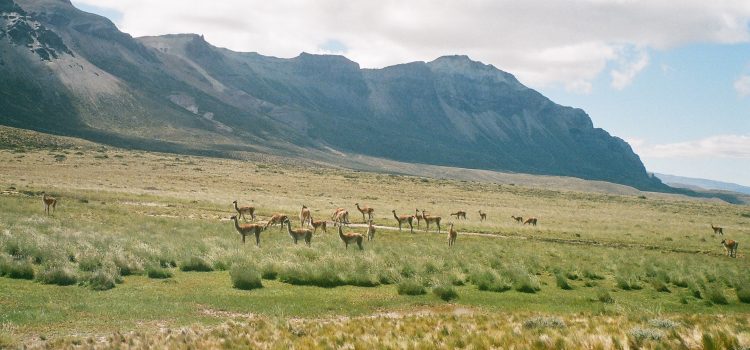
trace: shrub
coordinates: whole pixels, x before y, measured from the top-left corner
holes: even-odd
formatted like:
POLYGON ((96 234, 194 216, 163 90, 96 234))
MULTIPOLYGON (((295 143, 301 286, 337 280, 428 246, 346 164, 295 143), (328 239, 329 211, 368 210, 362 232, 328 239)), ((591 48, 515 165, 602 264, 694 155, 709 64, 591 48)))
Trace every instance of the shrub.
POLYGON ((26 279, 30 280, 34 278, 34 270, 32 264, 26 260, 15 261, 10 259, 0 259, 0 276, 6 276, 10 278, 17 279, 26 279))
POLYGON ((660 330, 652 328, 642 328, 638 327, 631 329, 629 335, 634 339, 637 344, 645 340, 653 340, 658 341, 662 339, 664 335, 660 330))
POLYGON ((213 271, 213 267, 203 259, 199 257, 194 256, 189 259, 184 261, 180 265, 180 270, 184 271, 188 271, 207 272, 213 271))
POLYGON ((607 303, 614 303, 615 301, 614 299, 608 291, 604 289, 602 289, 597 292, 597 298, 600 302, 607 303))
POLYGON ((709 288, 704 292, 706 292, 706 296, 708 300, 715 304, 725 305, 729 303, 723 291, 719 288, 714 286, 714 287, 709 288))
POLYGON ((410 279, 405 279, 400 282, 397 286, 398 294, 401 295, 422 295, 427 293, 423 285, 414 280, 410 279))
POLYGON ((99 270, 91 274, 88 280, 88 284, 91 289, 99 291, 109 290, 115 287, 115 279, 112 274, 107 272, 103 270, 99 270))
POLYGON ((676 322, 668 319, 653 319, 649 321, 649 325, 656 328, 667 329, 674 329, 678 327, 679 323, 676 322))
POLYGON ((437 296, 441 299, 447 302, 458 298, 458 294, 452 286, 448 285, 441 285, 435 286, 432 290, 433 294, 437 296))
POLYGON ((261 275, 254 265, 248 264, 235 264, 230 270, 230 276, 234 287, 243 290, 250 290, 260 288, 262 288, 261 275))
POLYGON ((564 290, 572 290, 573 288, 568 282, 567 278, 563 275, 561 273, 557 273, 555 276, 556 279, 556 283, 558 287, 564 290))
POLYGON ((603 280, 604 278, 604 276, 596 272, 586 269, 583 273, 584 277, 585 277, 592 280, 603 280))
POLYGON ((514 289, 519 292, 528 293, 535 293, 541 289, 537 280, 533 278, 529 275, 524 273, 517 275, 514 279, 514 289))
POLYGON ((101 268, 102 264, 101 258, 99 256, 91 255, 85 255, 81 257, 78 264, 81 271, 93 272, 101 268))
POLYGON ((261 269, 261 276, 263 279, 270 280, 274 280, 277 278, 278 274, 278 268, 275 264, 271 263, 266 263, 261 269))
POLYGON ((37 276, 37 280, 42 283, 49 284, 54 284, 63 286, 70 285, 77 283, 78 278, 75 272, 71 269, 67 267, 59 266, 46 266, 37 276))
POLYGON ((120 255, 116 255, 112 260, 115 265, 118 269, 120 275, 125 276, 137 274, 142 273, 142 266, 138 262, 133 260, 132 258, 128 258, 124 256, 120 255))
POLYGON ((634 276, 627 276, 617 275, 616 278, 616 283, 617 287, 623 290, 638 290, 642 289, 642 287, 634 276))
POLYGON ((152 266, 148 268, 147 268, 146 272, 148 277, 154 279, 164 279, 171 278, 173 275, 171 271, 160 266, 152 266))
POLYGON ((671 293, 670 289, 667 286, 663 281, 657 279, 652 281, 652 285, 656 291, 661 292, 671 293))
POLYGON ((741 287, 736 289, 736 293, 738 298, 740 302, 745 303, 750 303, 750 288, 746 287, 741 287))
POLYGON ((566 325, 562 319, 555 317, 535 317, 524 321, 523 325, 524 328, 531 329, 558 328, 565 328, 566 325))
POLYGON ((484 271, 484 272, 472 274, 471 277, 471 282, 477 286, 479 290, 484 291, 500 292, 504 292, 512 289, 511 283, 505 279, 497 277, 495 274, 490 271, 484 271))

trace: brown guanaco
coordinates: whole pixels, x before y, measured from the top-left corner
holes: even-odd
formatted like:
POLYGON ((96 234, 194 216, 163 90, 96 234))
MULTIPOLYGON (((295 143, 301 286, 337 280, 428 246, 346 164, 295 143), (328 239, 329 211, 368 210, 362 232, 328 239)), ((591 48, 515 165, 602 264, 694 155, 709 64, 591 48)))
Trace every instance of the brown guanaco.
POLYGON ((738 246, 738 242, 730 239, 731 240, 722 240, 721 243, 724 247, 727 254, 727 256, 736 258, 736 255, 738 246))
POLYGON ((415 209, 415 217, 417 221, 417 227, 421 226, 420 225, 421 220, 423 220, 423 214, 420 213, 418 209, 415 209))
POLYGON ((56 207, 57 199, 53 197, 49 196, 45 193, 43 193, 43 200, 45 207, 45 211, 47 215, 50 215, 50 207, 52 207, 52 213, 54 213, 56 207))
POLYGON ((241 235, 243 245, 245 242, 245 238, 247 235, 254 234, 256 239, 256 246, 260 247, 260 233, 266 228, 260 224, 239 224, 237 215, 235 215, 230 218, 234 221, 235 227, 239 234, 241 235))
POLYGON ((312 230, 303 228, 295 229, 293 230, 291 227, 291 223, 289 219, 287 219, 281 224, 286 224, 289 236, 293 239, 294 243, 297 244, 299 239, 304 239, 306 245, 311 247, 311 239, 313 234, 312 230))
POLYGON ((437 223, 436 224, 438 228, 438 233, 442 232, 441 231, 440 223, 442 218, 438 216, 434 216, 430 215, 423 208, 422 212, 423 218, 425 220, 426 224, 426 231, 429 231, 429 226, 431 222, 437 223))
POLYGON ((458 211, 454 213, 449 214, 451 215, 449 216, 456 216, 456 219, 460 219, 461 218, 466 219, 466 212, 464 211, 458 211))
POLYGON ((715 226, 711 223, 711 227, 713 230, 715 235, 719 234, 722 235, 723 235, 723 229, 724 228, 715 226))
POLYGON ((375 238, 376 229, 374 225, 372 220, 369 220, 368 225, 367 236, 369 242, 375 238))
POLYGON ((238 214, 239 218, 246 219, 244 214, 248 214, 250 215, 252 220, 254 221, 255 219, 255 207, 253 206, 248 206, 238 207, 238 203, 236 199, 234 202, 233 200, 234 207, 238 214))
POLYGON ((480 216, 480 222, 483 221, 485 221, 487 218, 487 214, 482 212, 482 210, 479 210, 478 212, 480 216))
POLYGON ((397 221, 399 226, 399 230, 400 232, 402 228, 402 224, 407 223, 410 227, 410 232, 413 233, 413 224, 414 216, 409 215, 405 215, 399 216, 397 215, 395 210, 392 210, 394 217, 397 221))
POLYGON ((349 213, 348 211, 344 209, 339 211, 335 213, 333 220, 334 222, 334 226, 345 224, 349 224, 349 213))
POLYGON ((338 225, 338 231, 340 239, 344 242, 347 250, 349 244, 354 242, 358 245, 360 250, 363 250, 362 241, 363 243, 363 237, 361 234, 353 232, 343 233, 342 225, 338 225))
POLYGON ((310 209, 303 205, 301 210, 300 215, 301 226, 304 226, 305 222, 311 223, 311 214, 310 209))
POLYGON ((537 225, 537 218, 533 217, 529 218, 525 221, 522 223, 525 225, 527 224, 535 226, 537 225))
POLYGON ((455 244, 455 242, 457 237, 457 233, 454 229, 454 225, 451 221, 449 230, 448 241, 449 247, 455 244))
POLYGON ((327 221, 323 220, 317 221, 315 221, 311 214, 310 219, 310 223, 313 228, 313 233, 316 233, 317 229, 320 228, 322 229, 324 233, 327 233, 327 228, 326 230, 327 225, 327 221))
POLYGON ((275 224, 279 224, 280 226, 280 231, 283 230, 283 222, 287 220, 288 220, 288 216, 280 213, 276 213, 272 215, 272 216, 266 225, 265 225, 264 229, 269 227, 275 224))
POLYGON ((365 206, 361 208, 360 207, 358 203, 355 203, 355 205, 358 211, 360 211, 363 217, 363 222, 366 222, 365 218, 365 214, 367 214, 368 218, 369 220, 370 218, 371 221, 374 210, 373 208, 366 206, 365 206))
POLYGON ((518 223, 523 223, 524 221, 523 217, 519 216, 517 217, 512 215, 511 218, 515 220, 518 223))

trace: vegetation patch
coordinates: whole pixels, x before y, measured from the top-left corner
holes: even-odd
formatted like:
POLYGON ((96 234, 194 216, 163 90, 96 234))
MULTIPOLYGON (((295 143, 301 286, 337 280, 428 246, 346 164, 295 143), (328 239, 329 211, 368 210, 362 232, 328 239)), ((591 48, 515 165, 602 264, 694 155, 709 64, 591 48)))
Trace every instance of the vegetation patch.
POLYGON ((230 274, 232 284, 235 288, 243 290, 249 290, 261 288, 263 287, 260 273, 254 265, 245 263, 246 264, 236 264, 231 267, 230 274))
POLYGON ((160 266, 152 266, 148 268, 147 268, 146 272, 148 277, 154 279, 165 279, 173 277, 173 273, 168 269, 164 268, 160 266))
POLYGON ((54 265, 44 267, 41 272, 37 276, 37 280, 42 283, 47 284, 53 284, 63 286, 72 285, 78 283, 78 276, 72 268, 65 266, 54 265))
POLYGON ((397 286, 397 290, 399 295, 411 295, 413 296, 418 295, 422 295, 426 294, 426 290, 424 286, 416 281, 412 279, 403 279, 397 286))
POLYGON ((188 272, 188 271, 205 272, 213 271, 213 267, 201 257, 193 256, 188 259, 183 261, 180 265, 180 270, 188 272))
POLYGON ((451 301, 458 298, 458 294, 454 288, 450 285, 440 285, 433 287, 432 291, 434 295, 447 302, 451 301))

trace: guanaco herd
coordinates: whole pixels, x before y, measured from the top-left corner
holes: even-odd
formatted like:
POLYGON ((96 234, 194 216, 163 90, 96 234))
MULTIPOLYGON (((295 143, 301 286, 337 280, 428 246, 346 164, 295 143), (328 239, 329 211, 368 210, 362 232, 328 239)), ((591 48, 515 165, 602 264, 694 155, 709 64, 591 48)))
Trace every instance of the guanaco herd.
MULTIPOLYGON (((269 227, 278 224, 281 232, 286 225, 287 232, 295 244, 301 239, 310 247, 312 238, 319 228, 327 234, 327 220, 314 220, 311 211, 307 206, 303 205, 299 215, 301 229, 292 229, 291 222, 287 215, 275 212, 265 224, 255 223, 239 223, 240 219, 247 220, 248 215, 252 221, 256 221, 255 206, 247 206, 239 207, 236 200, 232 203, 237 214, 230 217, 244 244, 247 235, 254 235, 258 248, 260 244, 260 234, 269 227), (312 229, 305 228, 305 224, 309 225, 312 229)), ((348 250, 349 243, 356 243, 360 250, 363 249, 364 236, 360 233, 343 231, 343 226, 350 224, 348 210, 340 207, 335 209, 331 217, 334 227, 338 227, 338 234, 348 250)), ((418 228, 423 220, 426 226, 425 230, 429 231, 430 224, 436 224, 438 233, 441 233, 441 217, 428 214, 426 210, 415 209, 415 215, 398 215, 395 210, 391 210, 401 232, 403 226, 408 224, 411 234, 414 228, 413 224, 415 220, 418 228)), ((360 207, 359 203, 355 203, 356 208, 362 215, 363 221, 368 224, 366 236, 368 241, 374 240, 376 230, 372 218, 375 209, 367 206, 360 207)), ((44 210, 47 215, 53 215, 58 202, 56 198, 43 193, 44 210)), ((722 239, 721 244, 724 248, 727 256, 736 258, 738 242, 730 239, 722 239)), ((525 219, 520 216, 510 216, 515 222, 524 225, 536 226, 538 221, 537 217, 529 217, 525 219)), ((455 243, 457 236, 457 232, 454 228, 454 223, 450 222, 448 232, 448 245, 452 247, 455 243)), ((460 210, 450 214, 451 217, 455 216, 457 220, 461 219, 467 220, 467 212, 460 210)), ((724 228, 710 224, 715 235, 724 235, 724 228)), ((480 221, 485 221, 488 215, 480 210, 478 210, 480 221)))

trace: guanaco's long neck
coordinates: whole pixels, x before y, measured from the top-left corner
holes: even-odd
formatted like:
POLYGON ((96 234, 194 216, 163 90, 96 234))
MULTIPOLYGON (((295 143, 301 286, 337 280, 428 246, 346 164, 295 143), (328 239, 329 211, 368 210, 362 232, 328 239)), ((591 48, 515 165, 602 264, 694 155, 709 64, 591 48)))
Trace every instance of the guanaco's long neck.
POLYGON ((344 234, 343 233, 342 227, 343 226, 339 225, 338 230, 339 235, 342 240, 346 238, 344 234))
POLYGON ((289 221, 287 221, 286 224, 289 236, 290 235, 292 235, 291 224, 291 222, 289 221))
POLYGON ((233 218, 233 219, 235 226, 238 231, 241 231, 241 228, 238 222, 238 220, 236 216, 234 217, 233 218))
POLYGON ((393 211, 394 219, 395 217, 397 221, 401 221, 401 219, 396 215, 395 211, 393 211))

